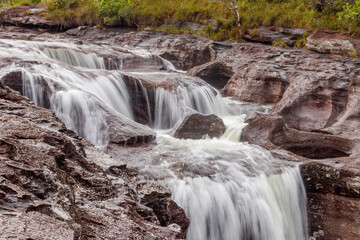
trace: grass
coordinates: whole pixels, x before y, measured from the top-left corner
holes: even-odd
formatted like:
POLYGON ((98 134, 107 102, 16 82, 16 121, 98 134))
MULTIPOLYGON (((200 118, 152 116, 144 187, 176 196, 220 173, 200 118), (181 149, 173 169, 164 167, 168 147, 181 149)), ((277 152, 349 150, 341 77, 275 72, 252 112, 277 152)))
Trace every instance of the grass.
MULTIPOLYGON (((217 40, 240 39, 234 17, 231 12, 224 7, 220 1, 216 0, 126 0, 131 2, 131 11, 119 19, 123 21, 109 21, 109 17, 103 11, 100 15, 99 3, 106 4, 116 0, 41 0, 41 4, 45 4, 48 10, 46 17, 60 24, 65 28, 74 25, 103 24, 119 26, 124 24, 136 26, 140 28, 150 27, 154 30, 175 33, 182 33, 199 34, 217 40), (195 31, 183 27, 184 22, 197 23, 205 26, 199 30, 195 31)), ((270 26, 294 28, 305 28, 311 30, 323 29, 338 30, 349 33, 355 36, 360 36, 360 21, 351 24, 351 30, 349 26, 350 22, 342 20, 347 2, 353 3, 359 0, 330 0, 324 1, 316 0, 238 0, 243 32, 247 31, 251 34, 257 34, 257 28, 261 26, 270 26)), ((19 5, 30 5, 37 4, 39 0, 0 0, 0 5, 12 6, 19 5)), ((306 36, 297 42, 296 46, 303 47, 306 42, 306 36)))
POLYGON ((0 0, 0 5, 3 6, 7 7, 16 6, 30 6, 35 5, 40 3, 40 0, 0 0))
POLYGON ((273 47, 274 46, 286 48, 290 48, 289 47, 285 42, 283 39, 279 39, 272 42, 273 47))

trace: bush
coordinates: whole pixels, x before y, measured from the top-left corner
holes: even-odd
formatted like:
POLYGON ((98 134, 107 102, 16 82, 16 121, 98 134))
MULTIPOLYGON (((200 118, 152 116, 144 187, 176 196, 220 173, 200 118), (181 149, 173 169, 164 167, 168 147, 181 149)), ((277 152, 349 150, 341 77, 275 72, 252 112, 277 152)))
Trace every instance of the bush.
POLYGON ((348 27, 349 32, 358 32, 360 24, 360 0, 356 0, 354 4, 348 4, 348 3, 343 7, 343 11, 339 13, 338 14, 340 20, 342 20, 346 27, 347 25, 348 27))
POLYGON ((98 11, 98 15, 105 25, 115 25, 120 21, 127 17, 130 17, 132 8, 134 4, 131 0, 99 0, 96 4, 98 11))

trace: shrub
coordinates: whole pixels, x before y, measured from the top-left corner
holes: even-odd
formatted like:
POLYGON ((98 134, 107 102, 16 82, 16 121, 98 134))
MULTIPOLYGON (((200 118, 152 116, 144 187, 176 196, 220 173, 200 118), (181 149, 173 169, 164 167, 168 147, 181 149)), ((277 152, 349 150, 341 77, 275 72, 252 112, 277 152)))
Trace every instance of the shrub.
POLYGON ((115 25, 120 21, 126 17, 130 17, 132 8, 134 3, 130 0, 99 0, 96 4, 98 11, 98 15, 105 25, 115 25))
POLYGON ((350 4, 348 3, 343 7, 343 11, 339 13, 338 14, 340 20, 342 20, 346 27, 347 25, 348 27, 349 32, 355 32, 358 30, 360 23, 360 0, 356 0, 354 4, 350 4))

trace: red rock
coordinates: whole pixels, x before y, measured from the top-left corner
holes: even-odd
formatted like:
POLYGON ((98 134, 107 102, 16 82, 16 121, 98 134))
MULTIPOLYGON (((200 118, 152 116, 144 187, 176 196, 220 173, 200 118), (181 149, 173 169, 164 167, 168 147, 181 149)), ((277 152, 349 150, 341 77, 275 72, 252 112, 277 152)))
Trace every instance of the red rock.
POLYGON ((222 120, 214 114, 209 115, 205 115, 191 111, 191 112, 187 114, 182 120, 181 119, 175 128, 174 133, 174 137, 182 139, 200 139, 205 136, 209 136, 210 138, 219 137, 224 133, 226 129, 224 124, 222 120))

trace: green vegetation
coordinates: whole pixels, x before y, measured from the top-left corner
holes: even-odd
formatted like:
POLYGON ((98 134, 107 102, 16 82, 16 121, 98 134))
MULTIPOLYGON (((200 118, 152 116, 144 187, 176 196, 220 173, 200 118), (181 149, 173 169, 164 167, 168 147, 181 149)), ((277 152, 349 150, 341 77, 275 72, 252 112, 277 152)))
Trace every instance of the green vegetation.
POLYGON ((13 6, 30 6, 35 5, 40 3, 40 0, 0 0, 0 5, 3 6, 8 6, 6 7, 13 6))
POLYGON ((101 20, 102 18, 103 23, 107 25, 115 25, 119 23, 122 19, 127 18, 131 18, 131 14, 134 6, 133 2, 129 0, 95 0, 96 7, 98 11, 97 15, 101 20))
POLYGON ((295 47, 298 48, 305 48, 305 46, 307 42, 307 33, 306 33, 304 34, 303 34, 302 38, 298 39, 296 42, 295 47))
POLYGON ((349 52, 349 56, 352 57, 357 58, 358 56, 358 54, 356 50, 352 50, 354 51, 349 52))
POLYGON ((276 46, 285 48, 289 48, 289 47, 285 42, 283 39, 279 39, 273 42, 272 43, 273 46, 276 46))
MULTIPOLYGON (((52 20, 61 23, 63 27, 86 24, 101 24, 111 26, 131 26, 141 28, 149 27, 158 31, 200 34, 217 40, 234 39, 240 38, 234 14, 230 9, 226 8, 222 1, 216 0, 0 0, 5 6, 37 4, 39 1, 47 7, 47 17, 52 20), (196 23, 205 27, 193 31, 183 23, 196 23)), ((339 30, 360 37, 360 0, 238 0, 242 32, 247 31, 252 34, 257 34, 256 28, 262 26, 293 27, 312 29, 324 29, 339 30)), ((297 46, 303 47, 305 38, 298 41, 297 46)))

